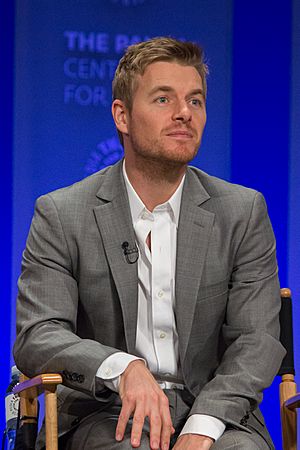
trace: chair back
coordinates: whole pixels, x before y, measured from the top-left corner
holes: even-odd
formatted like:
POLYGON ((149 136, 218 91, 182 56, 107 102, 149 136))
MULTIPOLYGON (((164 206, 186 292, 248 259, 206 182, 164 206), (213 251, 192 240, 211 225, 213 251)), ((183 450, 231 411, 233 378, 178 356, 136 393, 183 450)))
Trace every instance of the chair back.
POLYGON ((281 291, 281 301, 280 322, 280 326, 281 330, 280 335, 280 341, 285 348, 287 352, 283 360, 280 368, 278 374, 281 376, 287 374, 291 374, 295 375, 294 355, 293 332, 292 307, 291 291, 287 288, 283 288, 281 291))

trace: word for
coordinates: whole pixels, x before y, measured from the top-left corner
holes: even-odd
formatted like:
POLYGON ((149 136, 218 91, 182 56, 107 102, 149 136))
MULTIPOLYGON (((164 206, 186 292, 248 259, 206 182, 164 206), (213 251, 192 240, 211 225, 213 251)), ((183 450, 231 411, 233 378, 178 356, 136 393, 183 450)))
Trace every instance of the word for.
POLYGON ((77 104, 81 106, 103 106, 108 107, 109 103, 108 89, 103 86, 92 86, 84 84, 79 85, 73 84, 66 84, 64 87, 64 104, 77 104))

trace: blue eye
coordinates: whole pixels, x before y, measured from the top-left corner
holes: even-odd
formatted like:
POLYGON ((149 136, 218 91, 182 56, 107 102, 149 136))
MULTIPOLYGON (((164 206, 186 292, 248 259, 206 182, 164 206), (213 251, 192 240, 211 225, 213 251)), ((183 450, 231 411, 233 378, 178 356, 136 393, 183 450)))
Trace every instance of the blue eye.
POLYGON ((191 103, 195 106, 200 106, 202 105, 202 101, 199 99, 195 98, 191 100, 191 103))
POLYGON ((168 101, 167 97, 163 96, 161 96, 157 98, 156 101, 161 104, 164 104, 168 102, 168 101))

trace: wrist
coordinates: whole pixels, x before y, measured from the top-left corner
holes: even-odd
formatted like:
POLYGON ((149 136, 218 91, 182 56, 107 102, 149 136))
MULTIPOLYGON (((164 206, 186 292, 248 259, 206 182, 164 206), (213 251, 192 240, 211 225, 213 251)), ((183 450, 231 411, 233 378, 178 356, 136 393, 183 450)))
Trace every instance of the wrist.
POLYGON ((208 436, 200 434, 192 433, 189 435, 198 437, 198 440, 200 440, 204 442, 208 442, 213 443, 214 441, 214 439, 208 436))
POLYGON ((215 441, 214 439, 209 437, 209 436, 191 433, 186 433, 188 434, 180 435, 177 441, 177 447, 175 444, 175 448, 178 449, 182 450, 191 445, 196 448, 200 450, 209 450, 214 443, 215 441))
POLYGON ((121 376, 125 374, 127 371, 127 373, 134 369, 136 367, 140 367, 138 366, 145 367, 146 367, 146 365, 144 361, 140 359, 138 359, 130 362, 121 376))
POLYGON ((120 389, 123 390, 124 383, 126 383, 126 381, 134 371, 139 369, 140 368, 145 368, 146 366, 144 362, 145 361, 138 359, 140 360, 134 360, 130 362, 124 371, 120 376, 119 391, 120 393, 120 389))

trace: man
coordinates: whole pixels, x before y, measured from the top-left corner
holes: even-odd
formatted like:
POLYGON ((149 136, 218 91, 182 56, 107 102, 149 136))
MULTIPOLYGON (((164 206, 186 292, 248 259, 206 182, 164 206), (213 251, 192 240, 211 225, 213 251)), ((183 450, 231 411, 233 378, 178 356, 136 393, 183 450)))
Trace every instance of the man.
POLYGON ((264 388, 270 384, 279 367, 284 351, 278 340, 279 332, 278 316, 280 305, 274 238, 262 196, 255 191, 224 182, 187 165, 197 153, 206 121, 206 69, 201 49, 195 45, 168 38, 157 38, 129 47, 119 64, 114 78, 112 114, 126 154, 124 160, 70 187, 48 194, 38 200, 24 256, 18 304, 18 334, 15 346, 15 357, 18 367, 30 376, 40 372, 61 372, 65 378, 59 401, 60 431, 66 434, 62 449, 127 449, 132 448, 189 450, 210 449, 274 449, 258 407, 264 388))

